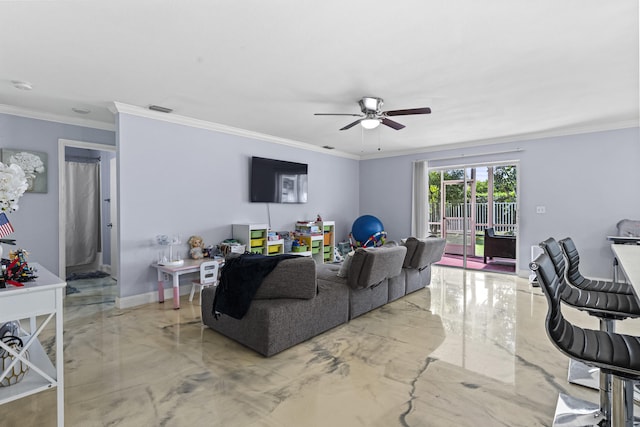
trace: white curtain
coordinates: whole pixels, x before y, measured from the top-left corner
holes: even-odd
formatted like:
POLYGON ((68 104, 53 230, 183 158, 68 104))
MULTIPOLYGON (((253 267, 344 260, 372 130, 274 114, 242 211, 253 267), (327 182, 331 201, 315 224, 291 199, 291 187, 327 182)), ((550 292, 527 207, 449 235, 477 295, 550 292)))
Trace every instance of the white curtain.
POLYGON ((100 207, 99 197, 100 171, 99 163, 85 163, 66 161, 66 266, 75 266, 93 263, 96 259, 100 244, 100 221, 99 217, 100 207))
POLYGON ((415 161, 413 165, 412 203, 412 214, 411 235, 418 238, 423 238, 427 237, 428 233, 428 165, 427 161, 415 161))

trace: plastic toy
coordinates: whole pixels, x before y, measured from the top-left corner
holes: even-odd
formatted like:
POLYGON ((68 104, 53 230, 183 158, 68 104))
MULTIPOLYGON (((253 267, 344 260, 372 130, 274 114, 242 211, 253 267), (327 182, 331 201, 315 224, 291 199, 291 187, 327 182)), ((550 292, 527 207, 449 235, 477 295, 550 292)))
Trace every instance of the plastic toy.
POLYGON ((28 253, 23 248, 10 252, 9 259, 2 259, 2 280, 0 280, 0 287, 5 287, 8 285, 19 287, 25 286, 22 284, 38 277, 34 275, 34 270, 28 265, 27 260, 28 253))
POLYGON ((189 238, 188 243, 190 247, 190 254, 193 259, 201 259, 205 256, 204 252, 205 246, 202 237, 194 235, 189 238))

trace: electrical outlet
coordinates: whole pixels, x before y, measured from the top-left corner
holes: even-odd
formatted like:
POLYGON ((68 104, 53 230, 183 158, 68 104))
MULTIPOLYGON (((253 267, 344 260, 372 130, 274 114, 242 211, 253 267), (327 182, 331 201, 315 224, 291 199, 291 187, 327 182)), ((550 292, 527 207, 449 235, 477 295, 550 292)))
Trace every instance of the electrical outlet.
POLYGON ((545 214, 546 212, 546 207, 544 206, 536 206, 536 213, 539 214, 545 214))

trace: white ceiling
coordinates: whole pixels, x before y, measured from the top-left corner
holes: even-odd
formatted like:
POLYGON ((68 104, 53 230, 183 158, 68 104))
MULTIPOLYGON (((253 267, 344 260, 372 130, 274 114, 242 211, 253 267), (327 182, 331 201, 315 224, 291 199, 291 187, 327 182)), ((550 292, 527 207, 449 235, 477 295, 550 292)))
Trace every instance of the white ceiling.
POLYGON ((0 99, 3 109, 47 114, 72 122, 82 119, 98 127, 113 125, 114 118, 108 107, 117 102, 145 108, 152 104, 169 107, 178 115, 319 146, 330 145, 341 151, 364 157, 428 150, 450 144, 459 145, 637 126, 639 111, 639 15, 638 0, 496 0, 318 1, 286 0, 204 1, 128 0, 0 1, 0 99), (433 111, 430 115, 394 117, 407 127, 399 132, 384 126, 364 133, 359 125, 343 132, 338 130, 356 118, 313 116, 314 112, 359 113, 357 102, 363 96, 382 97, 385 110, 430 106, 433 111), (11 80, 28 81, 34 90, 15 90, 11 80), (75 107, 92 110, 82 117, 71 110, 75 107))

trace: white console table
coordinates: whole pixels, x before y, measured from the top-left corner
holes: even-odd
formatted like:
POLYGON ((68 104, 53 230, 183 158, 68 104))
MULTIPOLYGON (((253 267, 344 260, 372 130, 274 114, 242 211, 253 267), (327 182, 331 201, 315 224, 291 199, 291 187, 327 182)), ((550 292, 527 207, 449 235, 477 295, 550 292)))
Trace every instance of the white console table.
MULTIPOLYGON (((23 330, 20 337, 23 341, 23 349, 19 354, 5 345, 0 340, 0 348, 10 352, 29 366, 29 370, 23 379, 16 384, 5 387, 0 387, 0 405, 9 402, 52 388, 56 388, 57 396, 57 426, 64 427, 63 336, 63 293, 67 283, 36 263, 30 263, 30 267, 35 268, 37 279, 24 283, 24 287, 17 287, 9 286, 0 290, 0 324, 10 321, 21 320, 29 324, 29 330, 23 330), (55 316, 55 366, 40 343, 38 337, 45 328, 55 316), (40 325, 37 324, 36 316, 45 316, 40 325), (28 361, 24 356, 28 350, 28 361)), ((0 374, 0 380, 4 379, 8 372, 8 369, 0 374)))

